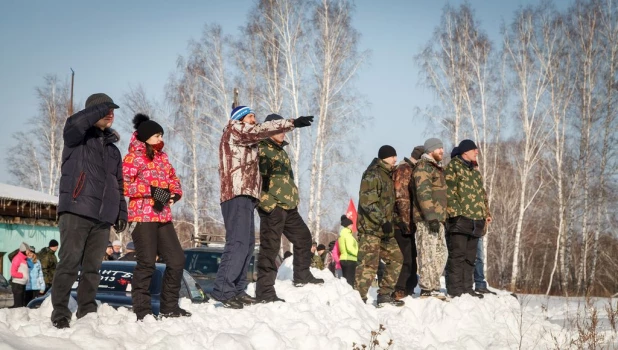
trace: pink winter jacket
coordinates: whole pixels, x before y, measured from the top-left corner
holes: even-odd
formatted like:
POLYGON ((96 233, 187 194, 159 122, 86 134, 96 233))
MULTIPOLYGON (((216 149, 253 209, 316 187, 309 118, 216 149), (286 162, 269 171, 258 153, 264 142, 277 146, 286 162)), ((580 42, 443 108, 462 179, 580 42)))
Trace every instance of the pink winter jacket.
POLYGON ((13 283, 19 284, 26 285, 29 277, 28 272, 27 257, 24 253, 20 251, 13 258, 10 271, 13 283))
POLYGON ((336 265, 336 269, 342 270, 341 269, 340 258, 339 245, 338 240, 337 240, 333 249, 332 254, 334 261, 335 259, 336 265))

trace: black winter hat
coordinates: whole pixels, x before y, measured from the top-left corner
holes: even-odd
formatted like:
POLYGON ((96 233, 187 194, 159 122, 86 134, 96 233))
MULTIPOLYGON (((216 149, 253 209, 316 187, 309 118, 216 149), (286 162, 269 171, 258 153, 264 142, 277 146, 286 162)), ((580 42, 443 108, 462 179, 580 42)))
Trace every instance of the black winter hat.
POLYGON ((48 245, 48 247, 57 247, 59 244, 57 240, 53 239, 51 240, 50 241, 48 245))
POLYGON ((158 133, 164 134, 163 127, 162 129, 161 125, 150 119, 147 115, 143 114, 136 114, 133 120, 134 127, 137 132, 137 139, 142 142, 146 142, 150 137, 158 133))
POLYGON ((326 248, 324 244, 319 244, 317 247, 317 251, 325 250, 326 248))
POLYGON ((463 139, 457 147, 456 147, 458 150, 458 154, 462 154, 468 151, 473 150, 478 148, 474 142, 474 141, 467 139, 464 140, 463 139))
POLYGON ((85 106, 85 108, 89 108, 89 107, 104 103, 111 103, 111 107, 115 109, 118 109, 119 107, 109 96, 103 93, 96 93, 91 95, 90 95, 86 101, 85 106))
POLYGON ((420 160, 421 156, 425 153, 425 149, 424 146, 420 145, 422 146, 416 146, 413 150, 410 157, 416 160, 420 160))
POLYGON ((384 145, 379 149, 378 156, 379 159, 385 159, 393 156, 397 156, 396 150, 391 146, 389 145, 384 145))
POLYGON ((284 119, 283 117, 277 114, 270 114, 265 118, 265 122, 266 122, 274 120, 279 120, 284 119))
POLYGON ((455 158, 456 156, 460 155, 460 152, 458 147, 454 147, 450 154, 451 158, 455 158))
POLYGON ((347 217, 346 215, 342 215, 340 221, 341 219, 341 225, 342 227, 346 227, 353 224, 352 220, 347 217))

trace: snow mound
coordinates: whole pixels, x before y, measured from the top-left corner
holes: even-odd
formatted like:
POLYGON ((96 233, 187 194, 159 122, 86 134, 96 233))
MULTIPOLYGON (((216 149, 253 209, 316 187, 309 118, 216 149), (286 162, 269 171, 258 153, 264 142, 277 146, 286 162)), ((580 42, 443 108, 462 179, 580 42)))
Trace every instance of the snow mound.
MULTIPOLYGON (((298 289, 292 285, 292 259, 286 259, 280 269, 276 283, 277 294, 287 302, 255 305, 241 310, 226 309, 214 301, 204 304, 191 304, 189 300, 181 299, 181 306, 192 312, 193 317, 158 321, 149 316, 141 323, 129 309, 121 308, 117 310, 105 304, 99 307, 98 312, 77 320, 74 315, 70 329, 56 330, 50 322, 51 306, 48 301, 39 309, 0 309, 0 348, 5 349, 166 349, 351 349, 353 344, 370 344, 371 331, 378 331, 380 323, 386 328, 377 338, 383 348, 392 339, 391 349, 506 349, 552 347, 551 334, 559 334, 562 328, 533 313, 521 312, 522 308, 517 299, 507 294, 487 297, 482 300, 466 296, 446 302, 435 299, 405 298, 405 307, 386 306, 380 309, 362 303, 359 295, 342 279, 336 279, 327 271, 312 270, 315 276, 326 280, 323 286, 308 285, 298 289)), ((370 303, 375 296, 375 289, 371 289, 370 303)), ((254 294, 253 283, 247 292, 254 294)))

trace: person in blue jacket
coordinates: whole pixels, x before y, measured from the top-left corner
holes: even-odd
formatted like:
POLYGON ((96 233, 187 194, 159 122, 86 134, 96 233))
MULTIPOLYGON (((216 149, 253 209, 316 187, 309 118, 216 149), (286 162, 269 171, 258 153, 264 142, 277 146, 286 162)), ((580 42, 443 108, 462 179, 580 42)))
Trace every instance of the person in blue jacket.
POLYGON ((46 289, 45 281, 41 263, 38 259, 37 255, 34 253, 35 249, 34 247, 30 246, 30 250, 26 250, 28 268, 29 270, 29 278, 25 288, 26 292, 26 299, 25 301, 26 305, 33 299, 37 297, 41 296, 45 293, 46 289))

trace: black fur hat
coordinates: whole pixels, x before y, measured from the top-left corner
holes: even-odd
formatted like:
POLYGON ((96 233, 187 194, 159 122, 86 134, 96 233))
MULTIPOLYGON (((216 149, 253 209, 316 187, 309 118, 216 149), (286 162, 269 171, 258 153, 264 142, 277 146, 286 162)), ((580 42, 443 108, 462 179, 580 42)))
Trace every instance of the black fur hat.
POLYGON ((144 114, 139 113, 135 115, 133 119, 133 123, 134 127, 137 132, 137 139, 140 141, 145 142, 152 136, 158 133, 164 134, 163 128, 159 124, 152 120, 150 120, 150 117, 144 114))

